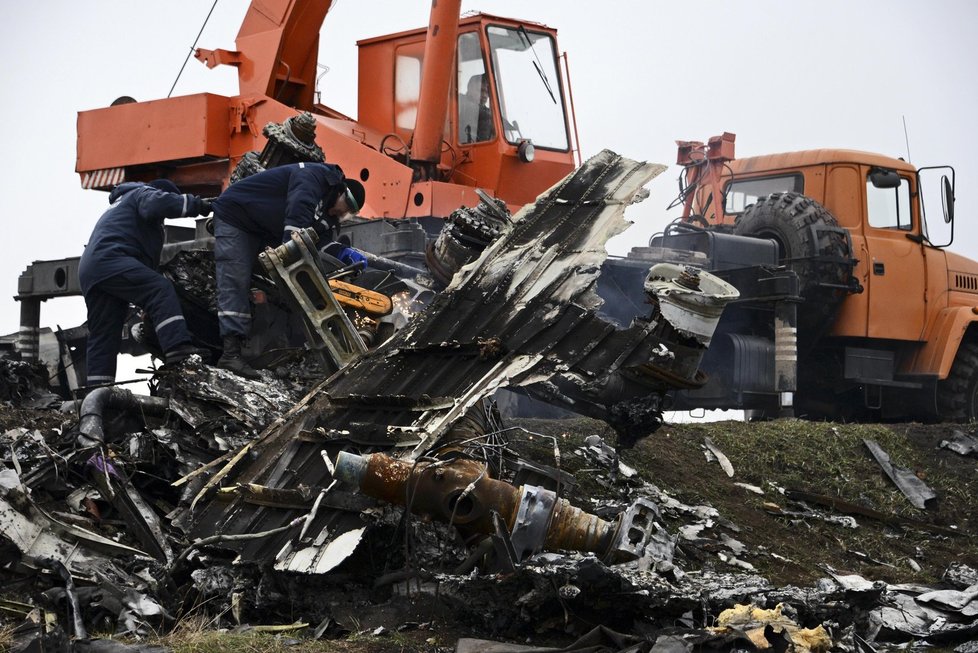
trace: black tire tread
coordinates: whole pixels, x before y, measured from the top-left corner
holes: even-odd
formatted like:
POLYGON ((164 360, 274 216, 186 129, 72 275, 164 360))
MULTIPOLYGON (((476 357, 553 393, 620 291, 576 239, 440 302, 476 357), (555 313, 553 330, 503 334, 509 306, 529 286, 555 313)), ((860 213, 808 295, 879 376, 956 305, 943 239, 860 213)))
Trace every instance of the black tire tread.
POLYGON ((833 318, 839 305, 846 296, 846 291, 824 285, 845 286, 849 284, 852 267, 841 263, 814 259, 820 257, 851 260, 852 256, 848 239, 840 231, 822 231, 816 242, 811 236, 811 225, 839 228, 838 221, 823 205, 804 195, 791 192, 781 192, 761 198, 738 217, 734 229, 734 234, 758 237, 773 237, 782 247, 783 263, 799 276, 801 296, 806 300, 799 308, 799 332, 807 331, 833 318))
POLYGON ((960 345, 948 377, 939 383, 937 399, 939 415, 942 421, 963 422, 971 422, 977 420, 975 395, 978 390, 978 341, 965 341, 960 345))

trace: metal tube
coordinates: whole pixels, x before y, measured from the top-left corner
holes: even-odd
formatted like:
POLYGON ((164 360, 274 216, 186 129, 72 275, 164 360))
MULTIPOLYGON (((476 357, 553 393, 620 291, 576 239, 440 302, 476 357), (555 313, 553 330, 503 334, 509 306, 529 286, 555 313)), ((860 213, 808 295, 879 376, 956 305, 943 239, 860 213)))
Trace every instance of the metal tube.
POLYGON ((37 362, 39 355, 40 299, 28 298, 21 298, 20 325, 16 347, 23 360, 30 362, 37 362))
POLYGON ((364 494, 398 505, 406 506, 410 511, 455 524, 466 538, 474 534, 493 534, 491 513, 498 514, 512 534, 520 555, 528 555, 543 548, 589 551, 603 556, 611 550, 618 523, 606 521, 571 505, 551 492, 530 486, 517 487, 489 477, 485 465, 472 460, 464 459, 409 463, 378 453, 362 456, 341 452, 336 461, 334 479, 357 486, 364 494))
POLYGON ((129 390, 114 386, 98 388, 89 393, 81 403, 80 413, 79 432, 88 439, 100 442, 104 441, 103 420, 103 414, 105 409, 110 407, 119 410, 128 410, 138 407, 143 411, 150 414, 161 414, 170 407, 168 399, 161 397, 153 397, 142 395, 135 395, 129 390))
POLYGON ((781 411, 784 416, 793 415, 793 395, 797 387, 797 304, 793 301, 781 301, 776 303, 774 320, 775 332, 775 377, 776 389, 779 394, 781 411))
POLYGON ((413 277, 427 274, 424 270, 384 257, 378 256, 372 253, 362 250, 357 250, 366 257, 370 267, 380 270, 393 272, 403 277, 413 277))
POLYGON ((411 159, 435 164, 440 160, 445 121, 448 109, 452 72, 455 68, 455 55, 461 0, 433 0, 431 5, 430 20, 426 39, 421 79, 422 83, 417 110, 417 119, 411 147, 411 159))

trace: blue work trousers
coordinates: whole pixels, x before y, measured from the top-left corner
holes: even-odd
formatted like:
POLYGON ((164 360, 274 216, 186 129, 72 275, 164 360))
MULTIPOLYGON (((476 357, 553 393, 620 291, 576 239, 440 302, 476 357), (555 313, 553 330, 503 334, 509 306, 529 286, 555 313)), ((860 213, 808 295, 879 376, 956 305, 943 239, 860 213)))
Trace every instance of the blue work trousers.
POLYGON ((216 268, 218 296, 218 314, 221 337, 233 336, 248 337, 251 326, 252 316, 250 297, 252 273, 255 259, 264 246, 263 238, 225 222, 218 217, 215 221, 215 244, 214 249, 216 268))
POLYGON ((130 269, 96 283, 84 295, 87 308, 89 333, 87 347, 87 385, 98 385, 115 381, 116 366, 122 338, 124 323, 131 303, 147 312, 155 328, 158 340, 165 353, 178 346, 191 343, 191 335, 186 325, 175 289, 171 283, 157 272, 136 262, 130 269))

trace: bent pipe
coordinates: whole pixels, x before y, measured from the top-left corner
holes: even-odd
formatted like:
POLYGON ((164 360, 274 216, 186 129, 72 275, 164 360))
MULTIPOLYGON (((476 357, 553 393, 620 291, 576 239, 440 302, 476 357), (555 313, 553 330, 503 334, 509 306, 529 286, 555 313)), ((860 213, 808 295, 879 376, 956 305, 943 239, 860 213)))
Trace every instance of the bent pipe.
POLYGON ((79 432, 89 441, 82 444, 92 444, 96 442, 104 442, 103 415, 105 409, 110 408, 126 412, 138 407, 144 414, 159 415, 168 410, 169 404, 168 398, 137 395, 126 389, 115 386, 97 388, 87 395, 81 403, 80 413, 79 432))

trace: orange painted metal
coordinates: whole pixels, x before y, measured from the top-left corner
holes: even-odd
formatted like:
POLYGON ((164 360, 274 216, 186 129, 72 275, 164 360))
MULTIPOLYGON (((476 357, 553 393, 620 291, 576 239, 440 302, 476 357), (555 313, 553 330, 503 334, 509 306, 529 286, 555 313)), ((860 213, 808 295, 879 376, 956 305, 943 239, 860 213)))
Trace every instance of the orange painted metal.
POLYGON ((228 127, 228 99, 219 95, 200 94, 189 96, 137 103, 125 104, 79 113, 77 124, 78 134, 76 168, 79 173, 117 167, 147 165, 187 159, 200 160, 210 157, 227 157, 230 138, 228 127))
MULTIPOLYGON (((556 37, 556 30, 540 24, 481 14, 458 19, 457 0, 437 2, 440 46, 427 54, 425 29, 410 30, 360 42, 359 119, 353 119, 314 102, 315 64, 319 29, 332 3, 327 0, 255 0, 250 6, 237 38, 237 50, 198 50, 198 57, 209 65, 233 65, 238 70, 240 94, 233 97, 205 94, 121 105, 79 113, 77 171, 87 186, 107 190, 115 181, 169 176, 192 192, 215 194, 226 186, 231 171, 244 153, 264 147, 263 127, 270 121, 280 122, 304 109, 317 118, 317 141, 330 161, 340 165, 347 176, 361 180, 367 188, 367 202, 360 215, 367 218, 446 217, 453 209, 478 203, 474 188, 481 188, 517 209, 574 169, 574 152, 537 149, 535 162, 519 161, 516 145, 505 143, 496 95, 491 98, 495 138, 473 145, 458 144, 455 36, 444 38, 455 31, 477 33, 484 53, 488 53, 487 25, 524 26, 556 37), (426 105, 417 98, 410 104, 398 103, 395 93, 398 59, 417 66, 434 66, 419 90, 436 98, 426 105), (411 140, 435 158, 423 166, 412 159, 411 140), (424 130, 421 139, 415 137, 415 119, 424 130)), ((486 73, 495 85, 491 65, 486 73)))
POLYGON ((430 20, 425 46, 421 74, 422 84, 417 110, 417 117, 411 151, 412 159, 433 163, 440 163, 444 126, 448 107, 449 93, 455 68, 455 56, 458 31, 458 18, 462 0, 433 0, 431 5, 430 20))
POLYGON ((241 60, 238 66, 240 95, 266 95, 300 110, 312 110, 314 97, 319 37, 319 30, 332 4, 331 0, 259 0, 251 3, 236 39, 236 44, 241 60))
MULTIPOLYGON (((448 117, 440 129, 442 150, 439 170, 445 171, 441 181, 472 188, 481 188, 513 205, 520 206, 535 199, 541 192, 568 174, 575 166, 574 151, 560 151, 537 148, 535 161, 528 164, 519 160, 516 145, 505 142, 499 111, 498 99, 493 91, 490 101, 493 111, 494 137, 486 141, 470 144, 459 144, 457 122, 458 106, 453 63, 448 117)), ((413 128, 403 126, 404 118, 419 109, 417 104, 399 102, 396 93, 398 66, 423 66, 425 30, 417 29, 386 36, 358 41, 360 78, 359 95, 359 124, 366 129, 389 135, 383 148, 393 154, 412 139, 413 128)), ((544 32, 556 38, 556 30, 545 25, 484 14, 476 14, 459 20, 458 36, 476 34, 484 53, 488 52, 489 45, 484 32, 490 24, 516 28, 522 25, 536 32, 544 32)), ((486 73, 494 89, 496 83, 493 68, 488 66, 486 73)), ((411 215, 418 215, 415 209, 408 208, 411 215)))

